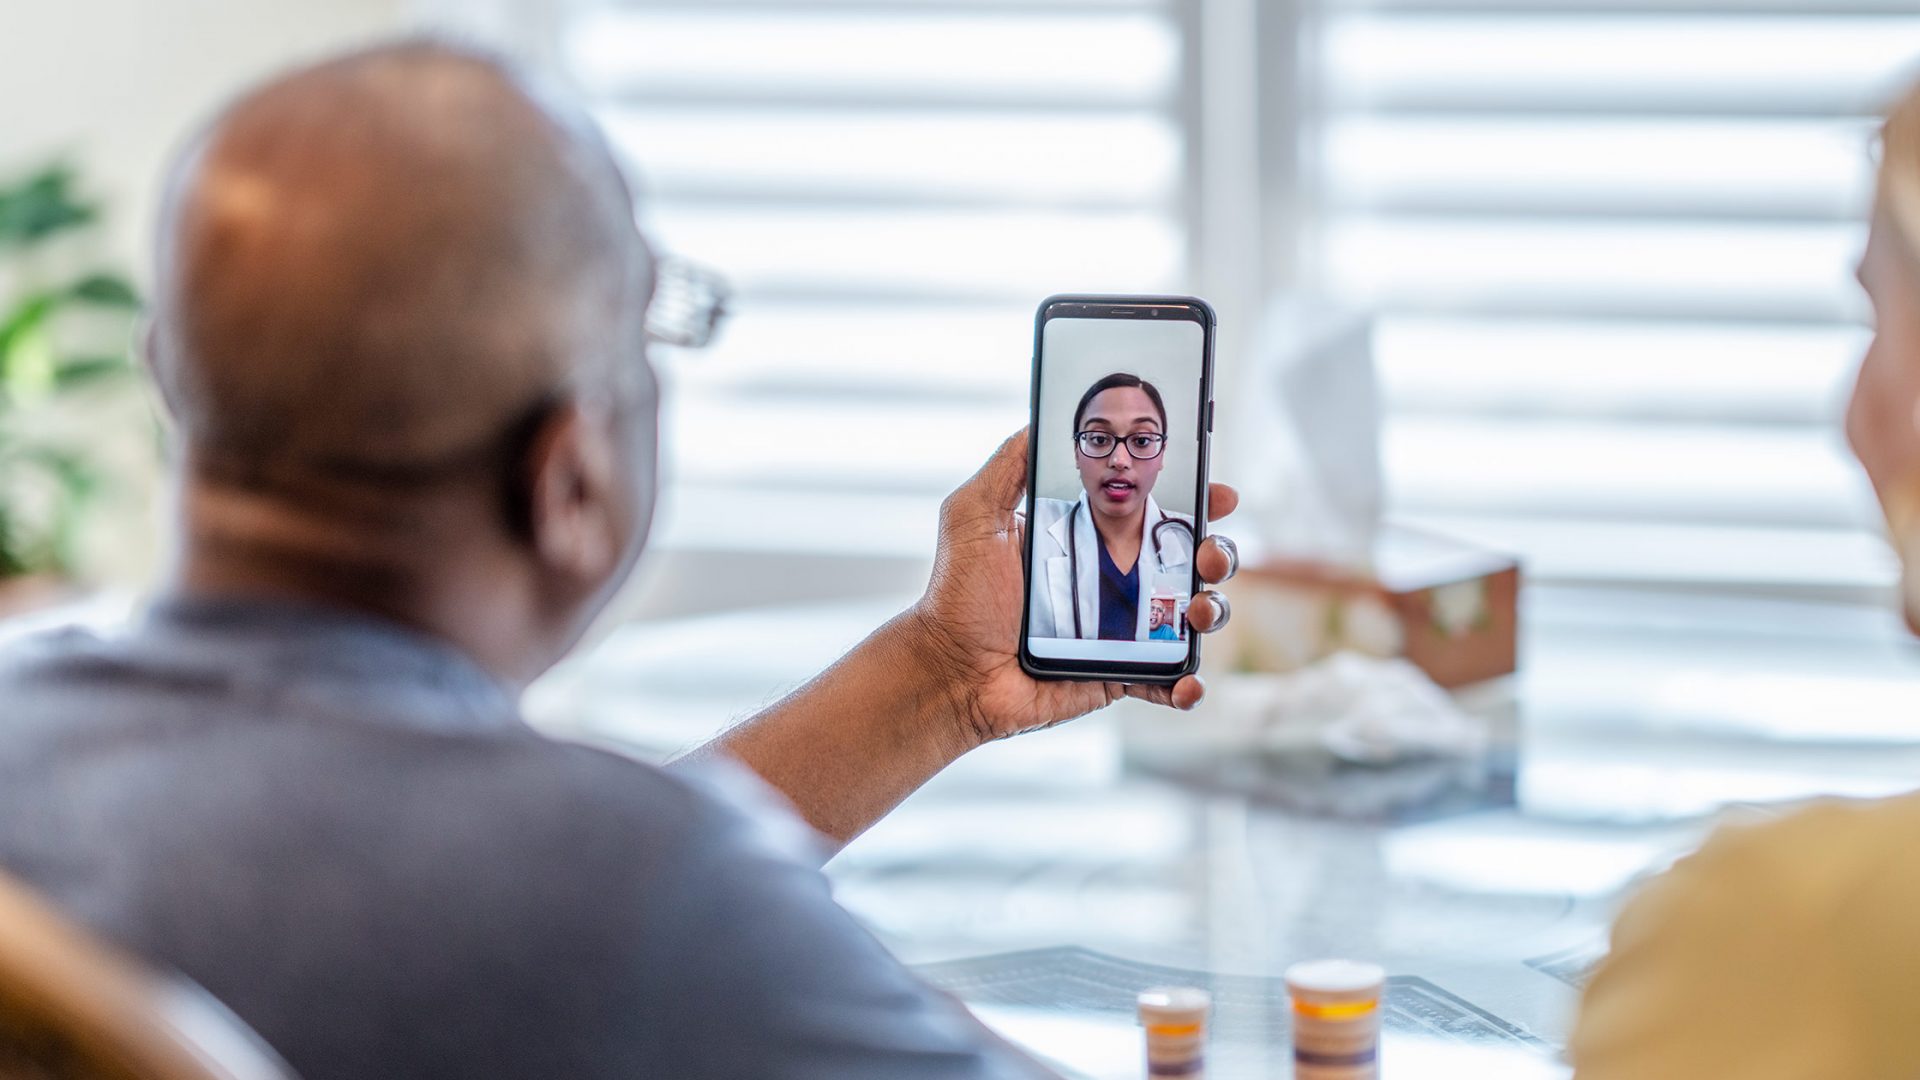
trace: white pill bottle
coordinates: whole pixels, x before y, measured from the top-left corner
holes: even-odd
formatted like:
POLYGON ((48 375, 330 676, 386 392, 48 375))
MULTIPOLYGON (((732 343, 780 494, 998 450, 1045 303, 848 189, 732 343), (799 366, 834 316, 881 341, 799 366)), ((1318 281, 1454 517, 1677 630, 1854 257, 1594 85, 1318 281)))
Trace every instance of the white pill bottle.
POLYGON ((1291 997, 1295 1080, 1378 1080, 1381 1022, 1380 1007, 1385 985, 1385 970, 1374 964, 1342 960, 1324 960, 1299 963, 1288 968, 1284 977, 1291 997))

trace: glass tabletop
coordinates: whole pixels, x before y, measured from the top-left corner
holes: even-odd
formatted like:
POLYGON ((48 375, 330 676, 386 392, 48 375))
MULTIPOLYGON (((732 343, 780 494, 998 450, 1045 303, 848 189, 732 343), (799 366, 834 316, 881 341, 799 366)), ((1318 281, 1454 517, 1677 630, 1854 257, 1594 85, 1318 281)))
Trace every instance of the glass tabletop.
MULTIPOLYGON (((1078 1076, 1139 1076, 1138 1037, 1125 1004, 1148 980, 1180 978, 1233 989, 1216 1025, 1216 1076, 1285 1076, 1284 1011, 1271 1008, 1278 973, 1295 960, 1335 956, 1374 960, 1391 972, 1386 1060, 1398 1076, 1553 1076, 1582 982, 1605 949, 1605 928, 1622 895, 1642 876, 1664 867, 1729 814, 1766 814, 1820 795, 1880 796, 1910 789, 1920 772, 1920 725, 1905 704, 1920 699, 1920 654, 1890 612, 1792 601, 1534 588, 1524 600, 1522 674, 1457 696, 1494 734, 1482 759, 1376 768, 1231 759, 1197 770, 1160 753, 1205 719, 1126 702, 1090 719, 980 749, 938 777, 829 864, 838 898, 899 954, 1015 1040, 1078 1076)), ((547 730, 664 757, 697 744, 816 672, 902 605, 862 603, 753 611, 625 627, 555 672, 530 695, 529 714, 547 730)), ((1214 676, 1209 709, 1260 690, 1256 682, 1214 676)))

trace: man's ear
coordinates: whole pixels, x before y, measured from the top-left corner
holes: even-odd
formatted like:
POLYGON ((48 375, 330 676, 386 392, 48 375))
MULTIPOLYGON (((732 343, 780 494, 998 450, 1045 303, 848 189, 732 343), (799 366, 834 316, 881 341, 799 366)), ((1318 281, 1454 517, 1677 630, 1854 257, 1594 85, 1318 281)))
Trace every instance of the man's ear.
POLYGON ((142 316, 135 329, 134 352, 150 384, 155 387, 163 409, 168 419, 177 422, 179 417, 178 404, 175 398, 175 389, 164 375, 160 365, 161 340, 158 320, 150 314, 142 316))
POLYGON ((514 511, 536 558, 548 568, 596 589, 619 570, 623 547, 612 422, 602 410, 570 400, 547 411, 532 433, 522 465, 523 482, 514 511))

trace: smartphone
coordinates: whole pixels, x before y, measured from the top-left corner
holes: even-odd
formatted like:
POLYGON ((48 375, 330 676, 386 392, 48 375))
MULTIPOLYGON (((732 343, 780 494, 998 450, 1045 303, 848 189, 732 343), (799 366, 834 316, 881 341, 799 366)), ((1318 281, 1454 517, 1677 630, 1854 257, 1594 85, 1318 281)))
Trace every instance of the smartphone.
POLYGON ((1042 302, 1037 312, 1033 363, 1024 563, 1027 588, 1020 642, 1021 666, 1037 678, 1170 684, 1198 668, 1200 642, 1187 623, 1188 606, 1201 587, 1193 555, 1206 532, 1215 316, 1209 304, 1193 297, 1057 295, 1042 302))

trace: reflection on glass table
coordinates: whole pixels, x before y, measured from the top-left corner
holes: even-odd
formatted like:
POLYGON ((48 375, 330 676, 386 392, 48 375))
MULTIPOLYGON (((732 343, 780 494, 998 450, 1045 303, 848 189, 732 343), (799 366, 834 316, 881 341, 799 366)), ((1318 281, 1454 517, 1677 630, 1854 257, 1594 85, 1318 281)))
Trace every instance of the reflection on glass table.
MULTIPOLYGON (((1010 1041, 1025 1048, 1069 1080, 1138 1080, 1144 1074, 1140 1027, 1123 1017, 1072 1013, 1044 1007, 988 1006, 971 1006, 984 1023, 1010 1041)), ((1571 1074, 1567 1066, 1533 1051, 1459 1041, 1432 1035, 1389 1030, 1382 1040, 1381 1075, 1422 1080, 1562 1080, 1571 1074)), ((1209 1041, 1208 1075, 1226 1078, 1257 1077, 1287 1080, 1293 1067, 1285 1043, 1247 1043, 1217 1037, 1209 1041)))
MULTIPOLYGON (((1920 773, 1920 654, 1888 612, 1795 602, 1536 589, 1525 599, 1522 675, 1461 697, 1493 721, 1494 744, 1482 766, 1457 777, 1359 771, 1298 762, 1225 782, 1141 771, 1127 740, 1145 724, 1163 737, 1195 719, 1129 702, 1096 717, 981 749, 947 770, 828 866, 840 900, 910 964, 1074 950, 1118 965, 1157 965, 1219 978, 1269 979, 1298 959, 1340 956, 1379 961, 1398 980, 1499 1024, 1516 1045, 1462 1044, 1412 1030, 1390 1030, 1386 1051, 1396 1076, 1553 1076, 1582 983, 1604 951, 1606 926, 1625 891, 1693 846, 1715 822, 1827 795, 1878 796, 1911 789, 1920 773), (1416 812, 1342 814, 1384 790, 1420 792, 1424 785, 1451 795, 1416 812), (1486 1053, 1512 1062, 1507 1073, 1477 1060, 1486 1053)), ((817 671, 898 607, 870 603, 741 613, 625 628, 536 687, 528 708, 546 729, 664 757, 698 743, 817 671)), ((972 1005, 1017 1040, 1083 1076, 1138 1075, 1138 1035, 1129 1013, 972 996, 972 1005)), ((1241 1026, 1219 1058, 1226 1077, 1284 1075, 1285 1046, 1241 1026)))
MULTIPOLYGON (((1214 1076, 1286 1076, 1290 1066, 1291 1007, 1283 980, 1274 977, 1230 976, 1131 962, 1075 948, 1056 948, 922 965, 921 977, 962 999, 986 1023, 1011 1040, 1035 1050, 1067 1077, 1138 1077, 1141 1067, 1142 1033, 1134 1022, 1136 994, 1151 987, 1192 986, 1208 990, 1213 1003, 1207 1060, 1214 1076)), ((1383 1003, 1382 1065, 1404 1076, 1552 1077, 1564 1074, 1542 1041, 1418 977, 1392 976, 1383 1003)))

